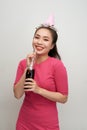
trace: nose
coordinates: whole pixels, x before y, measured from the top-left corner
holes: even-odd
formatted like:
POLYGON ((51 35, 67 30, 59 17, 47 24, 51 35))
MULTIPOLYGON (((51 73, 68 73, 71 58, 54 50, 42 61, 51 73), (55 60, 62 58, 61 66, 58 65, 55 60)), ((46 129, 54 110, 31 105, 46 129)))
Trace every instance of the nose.
POLYGON ((38 44, 42 44, 42 39, 40 39, 42 38, 38 39, 38 44))

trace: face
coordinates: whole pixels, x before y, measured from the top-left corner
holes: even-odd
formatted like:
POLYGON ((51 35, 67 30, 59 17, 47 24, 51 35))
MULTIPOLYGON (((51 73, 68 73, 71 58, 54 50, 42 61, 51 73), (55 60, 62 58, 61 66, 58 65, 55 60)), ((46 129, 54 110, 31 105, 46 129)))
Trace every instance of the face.
POLYGON ((33 46, 34 50, 35 49, 36 54, 41 55, 48 55, 48 53, 53 47, 52 41, 52 37, 51 32, 47 29, 42 28, 38 30, 34 36, 33 40, 33 44, 32 42, 33 46))

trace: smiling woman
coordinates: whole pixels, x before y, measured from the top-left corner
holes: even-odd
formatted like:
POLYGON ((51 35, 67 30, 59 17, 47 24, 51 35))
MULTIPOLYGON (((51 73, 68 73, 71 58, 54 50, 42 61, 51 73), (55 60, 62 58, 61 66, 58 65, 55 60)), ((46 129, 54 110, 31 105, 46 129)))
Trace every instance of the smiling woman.
POLYGON ((58 113, 56 105, 57 102, 61 103, 65 103, 67 101, 68 95, 68 81, 66 68, 61 60, 59 53, 58 53, 56 44, 58 36, 54 26, 53 27, 52 19, 49 20, 47 24, 44 24, 38 27, 35 32, 32 43, 33 48, 35 52, 31 54, 28 55, 27 58, 21 61, 20 62, 18 68, 16 77, 14 85, 14 94, 16 98, 20 98, 25 92, 25 96, 24 101, 19 114, 16 127, 16 130, 60 130, 59 125, 58 113), (27 68, 27 66, 31 66, 30 65, 33 57, 34 60, 33 67, 35 71, 34 79, 30 78, 25 79, 27 68))
POLYGON ((44 41, 49 41, 50 40, 50 43, 52 48, 50 50, 48 53, 49 56, 51 56, 51 57, 56 57, 56 58, 61 59, 61 58, 58 52, 56 44, 58 38, 58 35, 57 32, 55 31, 56 29, 55 30, 53 26, 51 27, 51 26, 47 26, 47 24, 46 25, 42 25, 37 28, 35 32, 35 34, 34 37, 36 37, 36 39, 39 39, 38 42, 39 42, 40 39, 40 35, 38 34, 39 32, 40 31, 41 34, 43 36, 43 39, 44 41), (43 31, 46 33, 43 33, 43 31), (46 29, 46 31, 44 31, 46 29), (43 31, 42 31, 43 28, 43 31), (38 31, 38 33, 37 32, 38 31), (53 28, 52 27, 53 27, 53 28), (44 36, 43 35, 44 35, 44 36))
POLYGON ((35 34, 33 40, 33 46, 35 50, 36 54, 42 54, 43 56, 43 53, 45 57, 45 54, 47 58, 48 57, 48 53, 53 47, 52 41, 52 37, 50 31, 48 29, 44 28, 40 28, 35 34))

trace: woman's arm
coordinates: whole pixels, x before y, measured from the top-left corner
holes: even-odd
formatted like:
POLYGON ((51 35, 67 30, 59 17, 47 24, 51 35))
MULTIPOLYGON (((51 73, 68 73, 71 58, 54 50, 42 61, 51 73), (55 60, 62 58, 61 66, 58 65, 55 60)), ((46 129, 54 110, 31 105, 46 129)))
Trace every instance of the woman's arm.
POLYGON ((18 82, 14 85, 13 89, 14 93, 14 95, 17 99, 21 98, 24 93, 24 88, 25 76, 26 70, 18 82))
POLYGON ((32 82, 25 82, 25 84, 29 84, 30 85, 26 87, 30 89, 25 89, 25 91, 33 91, 33 92, 38 94, 52 101, 56 102, 65 103, 67 100, 68 96, 59 92, 55 92, 47 90, 38 86, 35 80, 29 78, 29 80, 32 82))
POLYGON ((65 103, 67 101, 68 97, 67 95, 64 95, 58 92, 54 92, 46 90, 47 89, 39 88, 38 94, 39 94, 44 97, 52 101, 63 103, 65 103))

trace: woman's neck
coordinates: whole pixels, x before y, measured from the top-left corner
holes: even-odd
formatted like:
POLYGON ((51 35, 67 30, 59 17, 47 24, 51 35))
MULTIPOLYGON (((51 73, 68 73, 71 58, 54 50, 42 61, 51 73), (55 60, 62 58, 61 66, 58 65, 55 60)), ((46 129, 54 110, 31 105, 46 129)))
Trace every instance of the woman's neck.
POLYGON ((36 55, 35 61, 37 62, 35 63, 40 63, 46 60, 49 56, 48 55, 44 56, 40 56, 36 55))

